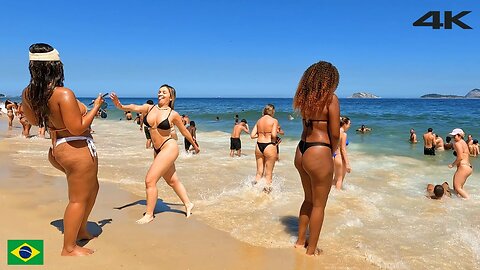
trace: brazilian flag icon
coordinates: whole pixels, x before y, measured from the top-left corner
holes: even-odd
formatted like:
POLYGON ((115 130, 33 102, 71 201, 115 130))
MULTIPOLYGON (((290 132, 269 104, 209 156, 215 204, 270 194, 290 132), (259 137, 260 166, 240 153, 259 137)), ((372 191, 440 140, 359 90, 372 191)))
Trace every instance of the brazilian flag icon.
POLYGON ((7 265, 43 265, 44 263, 43 244, 43 240, 8 240, 7 243, 8 249, 7 253, 8 261, 7 265))

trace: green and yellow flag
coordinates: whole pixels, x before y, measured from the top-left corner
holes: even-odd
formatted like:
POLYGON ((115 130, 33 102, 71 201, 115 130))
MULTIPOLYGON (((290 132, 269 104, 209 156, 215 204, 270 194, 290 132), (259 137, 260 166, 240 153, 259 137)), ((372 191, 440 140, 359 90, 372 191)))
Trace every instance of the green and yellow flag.
POLYGON ((43 265, 44 263, 43 244, 43 240, 8 240, 7 242, 8 250, 7 248, 8 265, 43 265))

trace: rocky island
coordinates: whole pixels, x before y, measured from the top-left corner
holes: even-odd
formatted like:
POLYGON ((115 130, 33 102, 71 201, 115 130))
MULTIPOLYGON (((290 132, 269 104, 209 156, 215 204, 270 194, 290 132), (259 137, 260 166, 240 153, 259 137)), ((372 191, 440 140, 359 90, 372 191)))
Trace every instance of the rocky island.
POLYGON ((453 95, 432 94, 430 94, 422 95, 421 98, 480 98, 480 89, 475 88, 467 93, 465 96, 453 95))
POLYGON ((364 92, 358 92, 353 94, 351 94, 353 95, 348 98, 380 98, 380 97, 370 93, 364 92))

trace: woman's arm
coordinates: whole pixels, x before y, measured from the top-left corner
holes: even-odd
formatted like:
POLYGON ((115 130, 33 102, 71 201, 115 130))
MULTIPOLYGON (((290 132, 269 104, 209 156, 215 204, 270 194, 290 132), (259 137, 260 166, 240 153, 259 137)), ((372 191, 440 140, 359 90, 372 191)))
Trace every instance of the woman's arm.
POLYGON ((193 138, 192 136, 183 123, 181 117, 177 112, 173 111, 175 113, 172 113, 173 117, 172 122, 178 128, 180 132, 194 147, 196 153, 200 152, 200 150, 196 142, 193 138))
POLYGON ((250 135, 251 139, 255 139, 258 138, 258 129, 257 131, 258 120, 257 122, 252 130, 250 135))
POLYGON ((65 126, 68 131, 73 135, 80 135, 86 131, 90 126, 93 120, 101 105, 104 101, 100 94, 94 102, 94 106, 92 110, 82 117, 82 114, 78 105, 77 100, 72 90, 65 88, 57 88, 59 93, 59 97, 57 98, 60 111, 65 126))
POLYGON ((338 99, 336 95, 334 94, 332 98, 332 100, 328 108, 328 128, 330 136, 330 142, 332 149, 337 149, 338 147, 339 140, 340 136, 340 109, 338 99))
POLYGON ((147 104, 139 105, 134 104, 124 105, 121 104, 117 95, 115 94, 117 93, 112 92, 110 95, 110 97, 117 108, 124 111, 131 111, 138 112, 144 114, 146 114, 151 105, 147 104))
POLYGON ((348 134, 344 133, 340 135, 340 151, 343 163, 345 164, 346 169, 349 174, 351 170, 351 168, 349 162, 349 160, 347 154, 346 145, 347 135, 348 134))
POLYGON ((274 121, 272 128, 271 135, 272 142, 273 141, 275 142, 277 137, 278 129, 278 122, 275 118, 274 121))

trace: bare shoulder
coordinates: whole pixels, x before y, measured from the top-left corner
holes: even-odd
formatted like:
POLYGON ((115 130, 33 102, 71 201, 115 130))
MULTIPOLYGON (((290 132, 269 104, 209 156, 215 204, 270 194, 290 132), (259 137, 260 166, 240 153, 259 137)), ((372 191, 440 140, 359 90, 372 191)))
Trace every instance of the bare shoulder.
POLYGON ((53 92, 51 98, 58 101, 59 100, 63 100, 68 101, 72 99, 76 101, 77 100, 74 93, 71 89, 64 87, 56 87, 53 92))
POLYGON ((174 118, 181 118, 181 117, 179 113, 172 109, 171 113, 169 114, 174 118))

